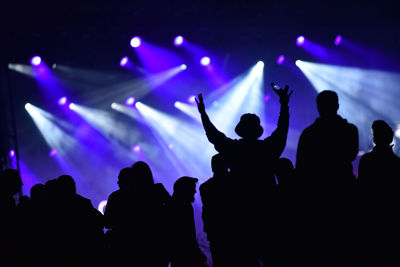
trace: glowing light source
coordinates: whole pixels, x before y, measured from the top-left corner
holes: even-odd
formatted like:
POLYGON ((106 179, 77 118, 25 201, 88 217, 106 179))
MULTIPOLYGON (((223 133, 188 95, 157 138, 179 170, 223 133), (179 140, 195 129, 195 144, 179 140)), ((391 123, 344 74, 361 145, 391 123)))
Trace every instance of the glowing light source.
POLYGON ((305 37, 301 35, 302 36, 298 36, 296 40, 296 45, 300 47, 304 44, 306 39, 305 38, 305 37))
POLYGON ((41 64, 42 60, 40 56, 35 56, 31 58, 30 62, 32 66, 39 66, 41 64))
POLYGON ((104 216, 104 211, 107 204, 107 200, 103 200, 99 203, 98 208, 98 209, 104 216))
POLYGON ((126 105, 129 106, 133 106, 135 102, 135 98, 133 97, 128 97, 125 102, 126 105))
POLYGON ((277 59, 276 63, 279 65, 283 63, 285 60, 285 56, 284 55, 280 55, 277 59))
POLYGON ((264 66, 264 62, 262 61, 258 61, 256 65, 256 68, 263 68, 264 66))
POLYGON ((395 136, 398 138, 400 138, 400 125, 397 130, 395 132, 395 136))
POLYGON ((67 97, 64 96, 60 98, 59 99, 57 103, 59 106, 64 106, 67 102, 67 97))
POLYGON ((11 149, 8 154, 10 158, 14 158, 16 154, 15 150, 11 149))
POLYGON ((187 101, 191 104, 195 104, 196 102, 196 96, 193 95, 187 98, 189 99, 187 101))
POLYGON ((187 69, 187 65, 185 64, 183 64, 180 66, 181 70, 186 70, 187 69))
POLYGON ((204 66, 205 66, 209 65, 211 61, 210 58, 205 56, 206 57, 202 57, 200 61, 200 64, 204 66))
POLYGON ((183 44, 184 40, 184 39, 183 37, 179 35, 180 36, 176 36, 174 40, 174 45, 177 46, 181 46, 183 44))
POLYGON ((137 153, 141 151, 141 149, 140 145, 136 144, 138 145, 134 145, 131 149, 133 152, 137 153))
POLYGON ((120 62, 120 66, 122 67, 126 66, 129 60, 129 59, 126 55, 125 57, 121 58, 120 62))
POLYGON ((57 153, 58 152, 57 149, 53 148, 55 149, 53 149, 49 152, 49 156, 52 157, 54 157, 57 153))
POLYGON ((301 60, 296 60, 295 62, 296 66, 300 67, 302 62, 301 60))
POLYGON ((342 36, 341 35, 337 35, 335 39, 334 43, 337 47, 341 42, 342 40, 342 36))
POLYGON ((137 36, 136 36, 132 38, 130 42, 130 45, 134 48, 136 48, 140 46, 142 41, 141 42, 141 38, 137 36))
POLYGON ((74 110, 76 106, 74 103, 71 103, 68 105, 69 109, 74 110))

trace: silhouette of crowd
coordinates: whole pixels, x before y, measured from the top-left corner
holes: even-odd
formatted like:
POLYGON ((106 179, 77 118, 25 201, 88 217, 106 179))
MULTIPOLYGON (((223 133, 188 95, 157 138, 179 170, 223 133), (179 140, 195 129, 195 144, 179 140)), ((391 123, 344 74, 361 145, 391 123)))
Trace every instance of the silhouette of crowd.
MULTIPOLYGON (((277 127, 268 138, 262 139, 263 129, 257 114, 243 114, 234 130, 241 139, 231 139, 217 129, 208 117, 202 95, 198 95, 196 101, 206 135, 218 153, 211 158, 212 177, 199 186, 202 205, 202 218, 210 249, 213 267, 304 266, 400 266, 400 218, 399 214, 400 160, 392 151, 393 130, 384 120, 377 120, 372 123, 374 148, 360 158, 357 178, 353 173, 352 163, 358 155, 358 128, 338 115, 339 99, 335 92, 327 90, 319 93, 316 100, 319 117, 300 134, 295 165, 288 159, 281 156, 285 148, 289 125, 289 100, 292 93, 287 86, 283 89, 272 83, 273 89, 280 99, 280 113, 277 127)), ((65 175, 31 187, 30 197, 21 195, 22 181, 18 170, 5 169, 0 176, 0 192, 1 266, 100 266, 207 267, 209 263, 197 240, 192 203, 194 202, 198 178, 183 176, 175 181, 172 197, 161 183, 155 183, 151 169, 147 163, 139 161, 121 170, 118 176, 118 190, 110 194, 103 214, 93 207, 90 200, 76 193, 75 181, 71 176, 65 175)))

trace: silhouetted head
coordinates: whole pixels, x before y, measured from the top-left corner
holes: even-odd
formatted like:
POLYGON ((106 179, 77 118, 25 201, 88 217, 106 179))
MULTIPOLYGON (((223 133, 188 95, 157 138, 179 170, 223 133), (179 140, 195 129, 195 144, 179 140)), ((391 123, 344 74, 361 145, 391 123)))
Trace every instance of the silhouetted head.
POLYGON ((394 133, 392 129, 385 121, 381 120, 377 120, 372 123, 373 136, 373 140, 376 145, 381 146, 388 146, 392 143, 393 139, 394 133))
POLYGON ((73 178, 69 175, 61 175, 58 179, 60 183, 61 189, 66 195, 73 196, 76 194, 76 184, 73 178))
POLYGON ((59 180, 57 179, 50 179, 52 180, 48 180, 45 184, 45 190, 46 202, 51 205, 57 204, 56 203, 60 199, 61 191, 61 184, 59 180))
POLYGON ((0 178, 0 193, 5 196, 9 197, 14 195, 19 192, 20 192, 22 185, 23 185, 22 180, 18 171, 13 169, 6 169, 1 173, 0 178))
POLYGON ((211 160, 211 165, 213 173, 218 174, 223 174, 228 172, 228 167, 225 159, 220 153, 215 155, 214 155, 211 160))
POLYGON ((321 117, 331 117, 336 115, 339 107, 338 95, 333 91, 328 90, 324 90, 326 91, 323 91, 318 94, 316 99, 318 111, 321 117))
POLYGON ((247 113, 242 115, 239 122, 235 128, 235 132, 241 137, 245 139, 256 139, 260 137, 263 133, 263 129, 261 125, 260 124, 260 120, 258 116, 254 114, 247 113))
POLYGON ((154 185, 154 181, 153 177, 152 172, 148 164, 142 161, 138 161, 132 165, 132 167, 134 175, 134 181, 133 181, 136 186, 149 186, 154 185))
POLYGON ((183 202, 191 203, 195 200, 194 196, 196 192, 196 184, 199 180, 197 178, 187 177, 188 176, 183 176, 176 181, 173 188, 174 190, 173 194, 173 198, 177 199, 183 202))
POLYGON ((119 188, 123 191, 130 191, 132 188, 132 181, 134 177, 134 173, 132 168, 128 167, 129 168, 123 168, 120 172, 118 176, 118 182, 119 188))
POLYGON ((282 157, 278 161, 275 169, 275 173, 278 180, 279 184, 284 184, 290 182, 289 179, 291 179, 293 177, 294 171, 294 166, 290 159, 282 157))
POLYGON ((30 190, 30 197, 33 202, 42 202, 45 198, 45 186, 42 184, 35 184, 30 190))

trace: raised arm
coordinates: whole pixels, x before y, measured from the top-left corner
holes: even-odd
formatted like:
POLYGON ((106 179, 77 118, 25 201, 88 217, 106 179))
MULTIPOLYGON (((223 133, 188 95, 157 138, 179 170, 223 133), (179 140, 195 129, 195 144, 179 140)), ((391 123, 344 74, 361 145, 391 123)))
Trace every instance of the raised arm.
POLYGON ((229 139, 213 125, 208 116, 206 112, 202 94, 199 94, 197 99, 196 100, 197 105, 199 113, 201 114, 201 117, 202 123, 208 139, 212 144, 214 144, 216 149, 219 150, 218 148, 219 148, 225 144, 229 139))
POLYGON ((288 91, 290 86, 286 86, 283 90, 273 83, 270 83, 274 91, 279 97, 281 106, 280 110, 280 114, 277 127, 270 137, 266 138, 265 141, 272 143, 275 149, 275 153, 279 156, 281 155, 286 145, 287 136, 289 124, 289 110, 288 105, 290 97, 294 90, 288 91))

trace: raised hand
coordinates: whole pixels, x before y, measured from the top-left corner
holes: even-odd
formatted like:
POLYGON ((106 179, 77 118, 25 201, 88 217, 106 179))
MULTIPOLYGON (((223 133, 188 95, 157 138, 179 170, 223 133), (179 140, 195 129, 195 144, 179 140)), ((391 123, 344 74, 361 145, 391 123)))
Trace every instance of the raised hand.
POLYGON ((273 83, 271 83, 271 85, 274 91, 280 98, 280 104, 283 105, 288 105, 290 97, 293 92, 293 90, 292 90, 289 92, 288 93, 289 87, 287 84, 284 89, 280 88, 280 87, 273 83))
POLYGON ((198 110, 200 113, 204 113, 205 111, 205 106, 203 100, 202 94, 201 93, 197 96, 199 97, 195 99, 195 100, 197 104, 198 110))

